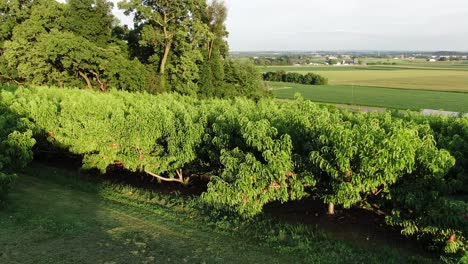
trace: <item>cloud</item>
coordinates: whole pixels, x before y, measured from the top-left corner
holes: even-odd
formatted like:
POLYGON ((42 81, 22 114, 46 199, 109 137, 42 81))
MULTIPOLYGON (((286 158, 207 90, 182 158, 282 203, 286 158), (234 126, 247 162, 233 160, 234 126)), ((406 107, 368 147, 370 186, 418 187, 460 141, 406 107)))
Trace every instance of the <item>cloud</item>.
MULTIPOLYGON (((229 13, 227 24, 231 49, 238 51, 245 50, 314 50, 337 49, 390 50, 453 50, 468 49, 464 43, 468 43, 468 1, 464 0, 311 0, 294 0, 282 1, 260 0, 225 0, 229 13)), ((132 17, 125 16, 122 10, 118 10, 116 4, 113 11, 123 24, 133 25, 132 17)), ((120 0, 111 0, 116 3, 120 0)))
POLYGON ((397 49, 420 50, 424 49, 437 50, 446 50, 467 49, 463 43, 468 43, 468 1, 464 0, 312 0, 269 1, 265 0, 226 0, 229 10, 228 29, 230 33, 229 41, 232 50, 273 50, 290 49, 295 50, 312 49, 333 49, 337 48, 374 50, 391 49, 397 49))

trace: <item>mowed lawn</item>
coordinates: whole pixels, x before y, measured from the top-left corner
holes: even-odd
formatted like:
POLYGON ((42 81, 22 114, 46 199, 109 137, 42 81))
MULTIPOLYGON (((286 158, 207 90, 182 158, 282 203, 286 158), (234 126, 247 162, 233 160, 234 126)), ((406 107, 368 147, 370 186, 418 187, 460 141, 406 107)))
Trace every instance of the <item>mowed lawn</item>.
MULTIPOLYGON (((85 191, 28 175, 21 175, 19 182, 11 196, 11 208, 0 212, 0 263, 8 264, 67 263, 212 263, 298 263, 299 258, 280 253, 252 242, 198 228, 196 224, 192 225, 184 219, 187 215, 180 212, 180 219, 177 219, 177 212, 171 213, 155 206, 155 212, 142 210, 102 198, 102 194, 85 191)), ((47 168, 43 172, 55 174, 62 173, 64 178, 71 176, 64 171, 47 168)))
POLYGON ((435 263, 436 259, 409 254, 409 252, 387 247, 373 247, 359 246, 351 241, 343 241, 332 238, 325 234, 304 226, 283 224, 263 219, 248 221, 235 218, 231 220, 226 216, 216 220, 188 206, 190 199, 176 198, 168 194, 162 194, 113 183, 99 184, 82 180, 83 175, 72 171, 37 164, 33 164, 26 172, 21 174, 11 194, 7 207, 0 208, 0 264, 79 263, 253 263, 399 263, 435 263))
POLYGON ((260 69, 263 71, 271 71, 284 70, 288 72, 296 72, 300 73, 315 72, 329 79, 329 85, 345 85, 368 86, 395 88, 400 88, 430 90, 451 91, 468 92, 468 66, 445 66, 441 65, 437 67, 430 65, 426 66, 422 65, 409 66, 405 65, 393 65, 391 66, 338 66, 316 67, 307 66, 301 67, 294 67, 290 66, 284 67, 264 67, 260 69))
POLYGON ((432 109, 468 113, 468 93, 421 90, 400 89, 377 87, 361 86, 339 85, 317 86, 289 83, 269 82, 268 84, 273 90, 274 96, 281 99, 293 99, 296 93, 300 93, 305 99, 317 102, 371 106, 398 109, 411 110, 432 109))

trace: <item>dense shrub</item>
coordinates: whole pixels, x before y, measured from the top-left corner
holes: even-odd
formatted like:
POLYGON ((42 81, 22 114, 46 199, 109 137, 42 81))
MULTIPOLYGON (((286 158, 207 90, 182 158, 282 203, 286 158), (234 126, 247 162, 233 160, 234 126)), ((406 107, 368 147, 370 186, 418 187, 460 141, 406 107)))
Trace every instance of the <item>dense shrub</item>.
POLYGON ((393 209, 391 215, 387 217, 387 223, 401 227, 404 234, 417 236, 422 239, 427 239, 431 240, 435 248, 443 249, 446 253, 465 252, 468 248, 467 240, 468 232, 468 204, 462 197, 468 193, 468 118, 459 118, 443 116, 422 116, 418 114, 408 113, 403 115, 396 113, 396 117, 401 118, 405 121, 422 125, 419 133, 430 137, 439 148, 446 149, 455 159, 455 164, 449 170, 431 174, 423 171, 415 177, 407 177, 392 189, 392 197, 393 209))
POLYGON ((302 74, 290 72, 280 71, 274 72, 267 72, 263 74, 263 79, 266 81, 284 82, 295 83, 310 85, 327 85, 329 80, 324 77, 317 74, 312 73, 302 74))
POLYGON ((326 202, 340 205, 346 208, 355 205, 372 209, 388 215, 386 219, 388 224, 400 227, 405 235, 412 235, 426 241, 430 241, 433 246, 447 253, 456 254, 466 250, 467 222, 468 203, 449 195, 462 191, 451 187, 455 185, 451 173, 455 160, 448 151, 438 149, 432 129, 426 124, 421 124, 393 117, 389 114, 339 112, 321 109, 313 104, 300 103, 300 108, 294 108, 295 103, 287 103, 287 109, 282 110, 287 116, 276 115, 283 120, 277 127, 282 127, 284 132, 292 137, 294 148, 293 152, 301 157, 295 164, 303 164, 314 176, 316 183, 314 191, 326 202), (310 153, 310 164, 303 160, 305 153, 310 153))
POLYGON ((7 105, 5 105, 8 99, 0 95, 0 175, 0 204, 4 199, 7 192, 16 177, 12 172, 15 170, 20 169, 27 165, 32 159, 33 154, 31 150, 36 141, 32 137, 32 131, 28 127, 28 123, 26 119, 21 119, 14 113, 10 111, 7 105))
POLYGON ((227 60, 224 65, 224 83, 220 88, 219 86, 220 91, 214 95, 220 97, 231 98, 235 96, 244 96, 255 99, 259 99, 263 96, 265 92, 261 79, 261 75, 258 69, 252 63, 232 60, 227 60))
POLYGON ((251 101, 238 99, 232 102, 228 101, 211 101, 208 118, 208 127, 205 137, 204 145, 199 157, 206 157, 208 164, 218 165, 217 174, 208 186, 208 191, 203 196, 204 200, 218 207, 224 208, 229 207, 245 216, 252 216, 261 212, 264 204, 273 201, 286 201, 299 199, 307 195, 306 188, 314 185, 315 181, 311 175, 297 175, 295 171, 292 142, 290 136, 281 132, 274 126, 271 114, 279 112, 279 108, 275 105, 263 102, 257 104, 251 101))
POLYGON ((467 194, 468 190, 468 117, 460 117, 462 118, 445 116, 422 116, 408 113, 403 118, 409 121, 412 121, 421 124, 425 124, 429 125, 432 131, 438 147, 448 150, 456 159, 456 164, 449 173, 449 176, 451 180, 450 189, 451 192, 463 191, 467 194))

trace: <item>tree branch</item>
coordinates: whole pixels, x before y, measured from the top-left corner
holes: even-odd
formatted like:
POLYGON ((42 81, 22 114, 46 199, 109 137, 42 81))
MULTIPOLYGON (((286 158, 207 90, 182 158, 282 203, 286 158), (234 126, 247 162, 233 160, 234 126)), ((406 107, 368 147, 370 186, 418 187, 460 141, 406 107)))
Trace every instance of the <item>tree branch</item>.
POLYGON ((14 82, 18 85, 22 85, 25 84, 11 77, 3 75, 0 74, 0 78, 4 78, 6 79, 14 82))
POLYGON ((176 172, 179 177, 180 178, 168 178, 160 176, 149 171, 145 169, 144 172, 153 177, 162 181, 171 182, 178 182, 184 184, 186 184, 186 180, 185 182, 182 175, 182 170, 180 169, 176 170, 176 172))
POLYGON ((161 27, 163 28, 164 26, 162 23, 157 20, 152 20, 161 27))
POLYGON ((176 18, 175 14, 174 16, 167 18, 166 21, 168 23, 174 19, 176 18))
POLYGON ((101 80, 100 75, 98 73, 91 70, 90 71, 94 76, 95 74, 96 79, 100 85, 100 89, 102 93, 107 92, 106 85, 106 83, 105 82, 101 80))
POLYGON ((89 79, 84 73, 79 70, 78 71, 79 75, 86 81, 87 87, 88 89, 92 89, 92 85, 89 79))
POLYGON ((384 189, 383 188, 379 190, 375 193, 373 194, 376 196, 380 194, 384 189))

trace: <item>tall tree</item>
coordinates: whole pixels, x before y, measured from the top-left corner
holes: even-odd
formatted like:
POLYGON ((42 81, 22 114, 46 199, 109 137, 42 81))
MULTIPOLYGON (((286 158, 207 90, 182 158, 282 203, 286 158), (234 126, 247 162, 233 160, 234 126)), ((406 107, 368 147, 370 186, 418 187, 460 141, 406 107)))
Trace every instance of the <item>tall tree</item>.
POLYGON ((166 63, 173 44, 174 36, 180 28, 181 22, 188 18, 190 13, 186 3, 188 1, 180 0, 164 0, 160 1, 152 0, 126 0, 119 3, 119 6, 124 9, 127 15, 132 12, 135 12, 135 23, 143 23, 147 26, 144 29, 144 44, 154 47, 155 52, 159 58, 159 73, 164 75, 166 68, 166 63))
POLYGON ((164 87, 167 79, 170 85, 170 89, 186 94, 192 94, 196 91, 197 87, 196 83, 199 77, 199 71, 198 67, 203 59, 200 49, 202 45, 201 42, 206 41, 208 33, 208 27, 202 20, 202 16, 206 10, 206 2, 203 0, 127 0, 119 3, 120 8, 124 9, 126 14, 134 13, 136 27, 140 33, 140 38, 139 45, 146 47, 152 47, 152 54, 147 61, 155 65, 155 70, 158 74, 160 79, 160 85, 164 87))
POLYGON ((216 0, 214 0, 207 6, 206 11, 203 17, 204 21, 208 26, 209 30, 209 41, 206 43, 204 55, 204 60, 200 80, 200 93, 205 96, 222 96, 223 92, 223 87, 225 84, 224 60, 228 57, 228 45, 226 39, 228 35, 225 24, 227 16, 227 9, 223 2, 216 0))
POLYGON ((208 58, 212 58, 214 50, 219 50, 221 56, 225 59, 228 55, 229 49, 226 39, 228 36, 228 32, 225 24, 227 17, 228 11, 223 1, 213 0, 208 6, 206 12, 206 19, 209 26, 210 32, 213 34, 208 47, 208 58))

